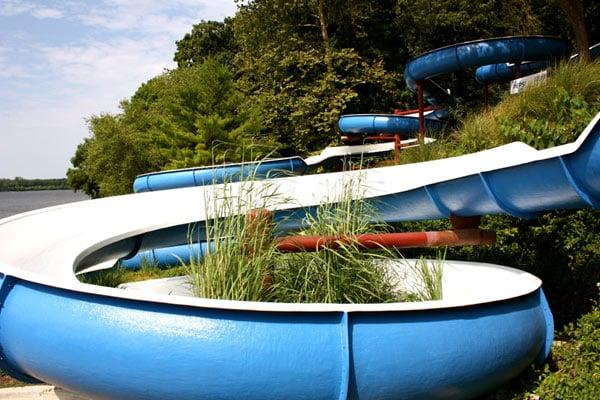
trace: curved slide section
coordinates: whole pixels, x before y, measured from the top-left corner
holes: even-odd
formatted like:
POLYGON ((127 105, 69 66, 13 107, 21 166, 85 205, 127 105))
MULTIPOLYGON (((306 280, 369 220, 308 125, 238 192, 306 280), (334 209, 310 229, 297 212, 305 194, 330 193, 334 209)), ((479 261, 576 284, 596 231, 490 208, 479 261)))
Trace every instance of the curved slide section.
MULTIPOLYGON (((476 69, 476 79, 478 83, 485 85, 493 83, 498 83, 507 82, 516 79, 516 67, 514 64, 502 63, 486 65, 476 69)), ((548 68, 549 64, 547 61, 537 61, 535 62, 531 62, 520 64, 520 71, 521 77, 527 76, 548 68)))
POLYGON ((135 193, 147 192, 197 186, 235 182, 246 179, 265 179, 296 175, 302 175, 312 169, 324 164, 329 161, 349 158, 378 156, 394 151, 393 143, 382 143, 353 146, 345 146, 329 147, 323 150, 321 154, 303 159, 299 157, 292 157, 258 161, 254 162, 225 164, 215 166, 199 167, 171 170, 149 173, 140 175, 134 180, 133 189, 135 193))
MULTIPOLYGON (((507 82, 516 78, 516 68, 514 64, 501 63, 497 64, 485 65, 476 69, 476 79, 479 83, 484 84, 498 83, 507 82)), ((527 76, 545 69, 549 67, 550 63, 544 60, 527 62, 520 64, 520 72, 521 76, 527 76)), ((592 59, 596 59, 600 54, 600 43, 599 43, 589 48, 591 57, 592 59)), ((579 55, 573 55, 570 60, 576 60, 579 55)), ((551 59, 557 59, 560 55, 559 53, 551 59)))
MULTIPOLYGON (((600 114, 598 114, 575 143, 538 151, 522 143, 514 143, 477 153, 448 159, 345 173, 349 176, 362 172, 368 187, 378 193, 371 199, 385 221, 392 222, 446 218, 452 215, 465 216, 496 214, 506 214, 529 219, 550 210, 590 206, 600 209, 600 114)), ((342 177, 341 173, 307 176, 297 183, 304 187, 321 187, 328 192, 340 184, 337 180, 329 181, 332 177, 342 177)), ((276 220, 281 221, 282 230, 296 229, 305 211, 300 210, 276 212, 276 220)), ((178 241, 169 245, 178 245, 177 251, 189 249, 187 236, 181 236, 178 241)), ((165 257, 158 262, 167 266, 170 249, 161 249, 165 257)), ((154 235, 161 236, 156 232, 141 242, 152 243, 154 235)), ((133 252, 122 256, 129 258, 137 253, 133 252)), ((280 178, 282 184, 290 178, 280 178)), ((189 252, 182 260, 189 260, 189 252)), ((147 249, 155 248, 149 243, 147 249)), ((145 258, 151 255, 141 254, 145 258)), ((134 262, 129 267, 136 267, 134 262)))
POLYGON ((217 166, 212 166, 180 169, 157 172, 140 175, 134 180, 133 189, 136 193, 185 187, 219 184, 226 182, 233 182, 253 178, 262 179, 304 173, 308 167, 305 161, 300 157, 290 157, 254 162, 225 164, 217 166))
MULTIPOLYGON (((414 135, 419 129, 418 115, 373 114, 347 114, 340 117, 338 122, 338 126, 341 132, 348 135, 365 135, 388 134, 400 134, 402 139, 406 139, 414 135)), ((447 118, 447 110, 439 110, 425 113, 425 130, 432 131, 440 130, 443 125, 443 119, 447 118)))
POLYGON ((517 36, 473 41, 439 48, 418 56, 409 61, 405 68, 404 75, 407 86, 411 91, 417 92, 417 81, 423 81, 425 86, 424 97, 431 105, 441 105, 448 99, 437 89, 430 89, 438 86, 430 79, 438 75, 455 72, 463 69, 498 63, 511 63, 535 60, 550 60, 565 57, 568 53, 568 46, 564 40, 550 37, 538 36, 517 36))
MULTIPOLYGON (((141 252, 129 258, 119 260, 119 266, 129 269, 134 270, 138 269, 145 265, 155 267, 164 267, 182 264, 183 263, 189 263, 191 259, 198 260, 202 259, 208 251, 208 242, 201 242, 181 245, 164 248, 157 248, 141 252)), ((210 247, 214 250, 214 246, 210 247)))

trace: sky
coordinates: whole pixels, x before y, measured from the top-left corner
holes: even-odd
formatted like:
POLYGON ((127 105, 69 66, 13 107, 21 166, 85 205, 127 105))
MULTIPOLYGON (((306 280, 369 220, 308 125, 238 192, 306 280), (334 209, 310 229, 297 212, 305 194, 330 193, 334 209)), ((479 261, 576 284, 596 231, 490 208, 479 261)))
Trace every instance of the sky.
POLYGON ((98 0, 94 1, 48 0, 0 0, 0 178, 53 178, 64 177, 77 146, 89 133, 86 122, 90 116, 105 113, 117 113, 120 100, 131 97, 140 84, 168 69, 176 67, 172 60, 176 47, 174 43, 191 30, 193 24, 205 20, 222 20, 236 11, 234 0, 98 0))

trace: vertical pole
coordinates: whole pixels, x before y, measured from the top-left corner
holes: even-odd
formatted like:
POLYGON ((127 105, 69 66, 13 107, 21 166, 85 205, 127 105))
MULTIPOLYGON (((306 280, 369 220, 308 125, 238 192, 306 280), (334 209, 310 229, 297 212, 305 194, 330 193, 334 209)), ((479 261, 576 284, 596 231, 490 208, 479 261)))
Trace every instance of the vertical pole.
POLYGON ((483 101, 484 111, 487 112, 488 110, 488 85, 486 84, 484 84, 483 89, 483 101))
POLYGON ((521 64, 520 62, 516 62, 515 65, 515 79, 517 79, 521 78, 521 64))
POLYGON ((418 79, 417 83, 418 105, 419 114, 418 112, 419 122, 419 142, 423 143, 424 139, 424 134, 425 130, 424 125, 424 115, 423 92, 423 81, 418 79))
POLYGON ((395 144, 394 149, 394 159, 397 163, 398 162, 400 157, 401 139, 400 134, 395 134, 394 137, 395 140, 394 141, 395 144))
MULTIPOLYGON (((273 222, 273 212, 266 209, 251 209, 246 215, 246 226, 243 233, 244 250, 247 257, 251 258, 257 255, 257 253, 266 251, 273 241, 273 231, 274 227, 273 222)), ((265 291, 271 290, 272 282, 272 266, 265 273, 263 277, 263 287, 265 291)))

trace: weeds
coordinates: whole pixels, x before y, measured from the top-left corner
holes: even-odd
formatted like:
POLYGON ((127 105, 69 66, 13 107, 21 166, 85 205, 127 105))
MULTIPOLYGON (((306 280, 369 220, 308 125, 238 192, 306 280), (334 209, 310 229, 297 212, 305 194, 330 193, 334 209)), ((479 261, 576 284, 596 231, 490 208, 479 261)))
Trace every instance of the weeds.
POLYGON ((204 224, 204 237, 214 245, 209 247, 202 260, 192 260, 188 268, 189 275, 195 295, 200 297, 252 301, 265 301, 270 299, 270 293, 265 282, 273 268, 276 250, 273 244, 273 225, 264 210, 279 202, 274 186, 267 184, 258 184, 250 177, 236 184, 227 183, 221 186, 217 186, 211 197, 205 199, 206 214, 214 216, 204 224), (254 220, 249 220, 246 215, 252 210, 257 210, 254 220))
POLYGON ((85 273, 77 276, 80 281, 84 283, 102 286, 115 287, 123 283, 178 276, 185 274, 186 268, 182 266, 172 268, 164 269, 150 263, 143 262, 139 270, 133 270, 118 266, 107 269, 85 273))

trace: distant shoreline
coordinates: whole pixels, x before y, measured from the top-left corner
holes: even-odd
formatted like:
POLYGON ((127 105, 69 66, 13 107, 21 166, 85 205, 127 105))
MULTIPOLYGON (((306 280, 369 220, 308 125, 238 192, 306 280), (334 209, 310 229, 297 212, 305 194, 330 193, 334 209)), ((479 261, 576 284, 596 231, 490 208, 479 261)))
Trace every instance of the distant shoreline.
POLYGON ((18 188, 20 189, 12 188, 0 188, 0 192, 16 192, 37 191, 51 191, 68 190, 72 191, 73 190, 69 187, 29 187, 25 188, 18 188))
POLYGON ((28 179, 17 177, 13 179, 0 178, 0 192, 15 191, 28 191, 51 190, 68 190, 72 189, 68 186, 66 178, 40 179, 28 179))

